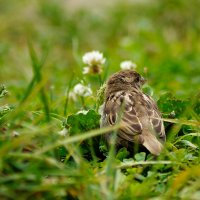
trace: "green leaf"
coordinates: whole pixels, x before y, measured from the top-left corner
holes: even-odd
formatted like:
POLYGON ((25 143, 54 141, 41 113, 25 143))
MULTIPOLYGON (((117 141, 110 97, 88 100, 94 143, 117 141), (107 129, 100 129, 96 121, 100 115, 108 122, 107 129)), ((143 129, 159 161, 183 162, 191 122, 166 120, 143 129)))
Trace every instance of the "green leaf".
POLYGON ((69 127, 69 131, 72 135, 75 134, 76 134, 84 132, 97 128, 99 128, 99 124, 100 116, 98 113, 93 110, 89 110, 87 111, 82 111, 75 114, 70 115, 67 119, 67 124, 70 128, 69 127))
POLYGON ((182 138, 187 138, 200 137, 200 133, 188 133, 184 135, 179 137, 174 143, 175 144, 181 141, 182 140, 184 139, 182 138))
POLYGON ((165 189, 166 189, 166 185, 164 183, 160 183, 156 185, 155 191, 161 193, 161 194, 164 193, 165 189))
POLYGON ((191 161, 196 160, 194 159, 198 159, 199 158, 195 156, 191 153, 189 153, 185 155, 185 159, 191 161))
POLYGON ((191 142, 187 140, 180 140, 182 141, 178 141, 186 146, 190 147, 194 149, 195 149, 199 148, 194 144, 191 142))
POLYGON ((145 161, 146 155, 146 153, 145 152, 141 152, 136 154, 135 155, 134 157, 136 161, 145 161))
POLYGON ((153 96, 154 92, 152 87, 151 87, 147 84, 145 84, 142 88, 143 92, 148 95, 151 96, 153 96))
POLYGON ((177 117, 181 115, 185 111, 189 104, 190 103, 189 100, 183 100, 177 99, 170 93, 164 93, 160 98, 157 103, 159 108, 160 108, 161 112, 168 115, 169 117, 173 112, 173 117, 177 117))
POLYGON ((99 145, 99 149, 102 154, 106 157, 108 156, 108 149, 106 144, 105 141, 101 138, 99 145))
POLYGON ((127 150, 124 146, 123 148, 121 148, 118 152, 116 156, 116 160, 117 159, 121 161, 123 161, 123 159, 127 158, 129 155, 130 154, 128 150, 127 152, 127 150))

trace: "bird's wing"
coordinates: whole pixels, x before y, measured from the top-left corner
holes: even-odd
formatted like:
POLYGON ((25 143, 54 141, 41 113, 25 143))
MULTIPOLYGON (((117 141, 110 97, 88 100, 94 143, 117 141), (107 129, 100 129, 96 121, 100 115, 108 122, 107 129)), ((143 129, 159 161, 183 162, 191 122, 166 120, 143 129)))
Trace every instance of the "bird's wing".
POLYGON ((164 141, 166 140, 165 131, 162 118, 161 117, 161 113, 160 113, 156 104, 153 99, 149 96, 145 94, 142 94, 142 98, 141 102, 143 102, 146 109, 147 114, 149 119, 154 132, 157 138, 162 139, 160 140, 164 141))
POLYGON ((105 126, 117 124, 115 123, 119 122, 122 126, 118 131, 117 136, 123 140, 139 143, 145 146, 151 153, 155 155, 159 155, 163 147, 163 145, 159 142, 158 138, 165 141, 165 133, 163 124, 160 113, 154 101, 148 96, 140 92, 136 91, 129 92, 118 92, 109 96, 106 100, 104 107, 104 118, 103 123, 105 126))
POLYGON ((121 91, 114 94, 111 94, 107 99, 105 103, 104 110, 105 116, 104 120, 104 124, 109 125, 113 125, 117 123, 119 121, 122 126, 118 132, 118 136, 128 141, 134 142, 137 139, 137 141, 139 137, 136 137, 141 134, 143 129, 142 124, 138 116, 138 113, 136 104, 137 98, 137 94, 135 93, 125 92, 121 91))
POLYGON ((119 129, 118 136, 126 140, 133 142, 139 140, 136 142, 143 143, 143 138, 141 135, 143 131, 144 126, 149 129, 149 132, 153 134, 158 138, 164 141, 166 137, 162 119, 159 111, 156 104, 152 98, 144 94, 140 93, 136 91, 126 92, 121 91, 114 94, 111 94, 106 101, 104 108, 105 117, 104 120, 104 124, 109 125, 113 125, 120 121, 122 127, 119 129))

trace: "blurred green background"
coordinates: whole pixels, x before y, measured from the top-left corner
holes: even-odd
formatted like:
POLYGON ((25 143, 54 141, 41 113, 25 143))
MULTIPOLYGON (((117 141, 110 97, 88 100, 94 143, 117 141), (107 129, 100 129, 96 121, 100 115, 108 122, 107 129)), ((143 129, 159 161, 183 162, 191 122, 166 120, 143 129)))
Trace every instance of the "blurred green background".
POLYGON ((96 50, 102 51, 107 59, 108 74, 118 71, 120 62, 124 60, 131 60, 138 65, 138 71, 144 75, 144 67, 148 68, 146 76, 150 84, 158 95, 164 91, 169 91, 177 96, 186 98, 196 94, 199 90, 200 78, 200 16, 199 11, 200 5, 200 1, 194 0, 189 1, 185 0, 133 0, 123 1, 117 0, 107 1, 65 0, 19 0, 10 0, 6 1, 0 0, 0 82, 5 84, 12 95, 14 101, 20 98, 31 79, 32 75, 31 61, 28 48, 28 41, 32 43, 36 51, 39 58, 47 54, 42 74, 48 79, 48 88, 54 88, 56 93, 62 96, 64 93, 72 73, 74 73, 77 81, 82 79, 82 68, 84 65, 81 60, 82 55, 87 51, 96 50))

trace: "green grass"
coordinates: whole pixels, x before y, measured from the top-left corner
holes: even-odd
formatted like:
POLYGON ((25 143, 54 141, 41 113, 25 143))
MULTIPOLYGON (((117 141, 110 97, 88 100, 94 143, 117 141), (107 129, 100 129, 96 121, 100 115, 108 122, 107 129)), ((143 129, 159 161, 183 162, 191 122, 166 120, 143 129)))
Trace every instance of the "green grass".
POLYGON ((0 18, 1 22, 0 31, 0 84, 5 84, 0 89, 0 199, 169 199, 200 200, 200 138, 200 89, 200 56, 200 26, 199 1, 173 0, 155 0, 126 2, 120 1, 96 8, 86 6, 74 9, 67 5, 65 1, 46 0, 42 1, 15 1, 5 1, 0 3, 0 18), (99 129, 99 115, 96 111, 102 102, 102 95, 96 91, 100 89, 99 76, 82 75, 82 70, 85 66, 82 61, 83 54, 92 50, 101 50, 107 59, 101 79, 105 82, 110 75, 120 69, 120 62, 124 60, 131 60, 138 65, 137 70, 149 81, 143 90, 147 93, 152 94, 157 101, 164 118, 167 141, 165 148, 161 155, 155 159, 141 151, 133 155, 123 147, 116 155, 112 147, 109 152, 100 136, 109 130, 116 130, 118 125, 112 128, 99 129), (74 85, 81 82, 92 87, 93 95, 88 97, 73 99, 69 98, 74 85), (60 131, 67 132, 65 136, 61 135, 60 131), (82 112, 86 108, 87 113, 82 112))

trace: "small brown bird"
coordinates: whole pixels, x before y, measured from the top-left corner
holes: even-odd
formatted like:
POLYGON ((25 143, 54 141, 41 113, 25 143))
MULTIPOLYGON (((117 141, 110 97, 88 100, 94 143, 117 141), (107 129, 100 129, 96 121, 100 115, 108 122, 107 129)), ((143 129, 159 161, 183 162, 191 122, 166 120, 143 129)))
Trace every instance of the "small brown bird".
MULTIPOLYGON (((129 70, 123 70, 112 75, 109 79, 107 83, 105 94, 105 101, 103 107, 103 112, 101 120, 101 127, 108 126, 112 126, 116 124, 116 123, 120 123, 121 125, 117 132, 116 142, 116 146, 118 147, 122 146, 133 149, 136 144, 142 144, 149 151, 154 155, 159 155, 163 147, 162 143, 166 140, 165 132, 163 122, 161 118, 161 113, 160 113, 156 104, 152 98, 142 92, 141 87, 145 81, 143 77, 135 71, 129 70)), ((104 137, 109 147, 111 140, 113 133, 106 133, 104 137)))

